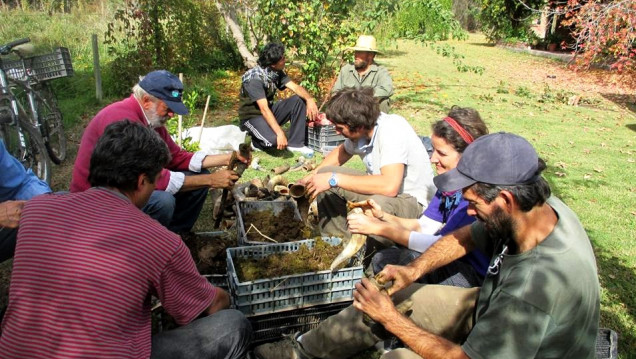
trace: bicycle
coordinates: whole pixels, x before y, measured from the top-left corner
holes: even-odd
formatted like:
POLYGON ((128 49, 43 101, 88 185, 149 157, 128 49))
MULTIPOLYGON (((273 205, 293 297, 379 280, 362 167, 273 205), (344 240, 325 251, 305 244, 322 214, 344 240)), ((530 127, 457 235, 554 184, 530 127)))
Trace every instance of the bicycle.
POLYGON ((60 164, 66 157, 66 137, 64 132, 62 115, 57 106, 57 102, 54 94, 45 80, 72 75, 72 68, 70 64, 70 55, 66 49, 60 47, 53 53, 27 58, 19 51, 13 51, 20 59, 4 65, 6 71, 12 83, 14 94, 30 115, 33 123, 40 131, 50 159, 56 164, 60 164))
MULTIPOLYGON (((51 174, 51 163, 47 153, 46 147, 39 131, 31 121, 31 117, 26 112, 15 96, 10 85, 15 82, 8 78, 2 64, 2 60, 0 57, 0 136, 3 140, 8 151, 23 164, 25 168, 30 169, 41 179, 49 183, 51 174)), ((0 55, 7 55, 18 46, 29 42, 29 39, 22 39, 0 46, 0 55)))

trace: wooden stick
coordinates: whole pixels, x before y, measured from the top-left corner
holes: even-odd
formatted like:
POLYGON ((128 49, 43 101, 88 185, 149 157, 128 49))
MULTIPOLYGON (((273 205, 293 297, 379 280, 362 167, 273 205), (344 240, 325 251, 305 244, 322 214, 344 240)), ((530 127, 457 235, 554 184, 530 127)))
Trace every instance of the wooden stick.
POLYGON ((262 237, 263 237, 273 242, 277 243, 279 242, 263 234, 257 227, 252 224, 250 224, 250 226, 246 232, 246 236, 253 227, 262 237))
POLYGON ((204 126, 205 122, 205 120, 209 104, 210 99, 210 95, 208 95, 206 101, 206 103, 204 111, 202 118, 200 130, 197 143, 200 143, 204 126))
MULTIPOLYGON (((177 139, 177 143, 180 147, 182 143, 181 135, 182 131, 182 115, 178 115, 178 122, 177 139)), ((179 79, 183 84, 183 73, 179 73, 179 79)))

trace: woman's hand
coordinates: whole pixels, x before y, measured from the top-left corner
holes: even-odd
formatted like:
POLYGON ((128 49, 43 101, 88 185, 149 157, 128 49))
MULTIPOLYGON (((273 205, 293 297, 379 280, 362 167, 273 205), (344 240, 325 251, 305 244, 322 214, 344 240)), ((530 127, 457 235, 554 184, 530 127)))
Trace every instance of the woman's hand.
POLYGON ((381 235, 381 231, 385 223, 371 216, 361 213, 352 213, 347 216, 348 225, 350 233, 358 233, 368 235, 381 235))

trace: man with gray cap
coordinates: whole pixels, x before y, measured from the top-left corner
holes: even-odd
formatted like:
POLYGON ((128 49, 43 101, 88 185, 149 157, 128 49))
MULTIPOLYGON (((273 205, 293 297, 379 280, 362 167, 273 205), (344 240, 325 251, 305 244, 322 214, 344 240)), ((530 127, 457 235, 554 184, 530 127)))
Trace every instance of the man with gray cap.
POLYGON ((229 164, 231 154, 209 155, 202 151, 191 153, 181 148, 173 141, 165 127, 166 121, 176 114, 186 115, 188 111, 182 101, 183 84, 175 75, 165 70, 157 70, 149 73, 134 86, 130 97, 105 107, 93 118, 84 131, 74 166, 70 188, 71 192, 80 192, 90 188, 88 178, 90 159, 94 146, 108 124, 126 119, 151 127, 167 143, 171 156, 171 160, 161 173, 156 183, 156 188, 147 204, 142 210, 175 233, 190 231, 197 219, 210 188, 230 188, 238 178, 237 174, 230 170, 220 170, 210 173, 205 169, 229 164))
POLYGON ((456 168, 436 177, 434 181, 440 191, 462 190, 464 198, 469 201, 468 214, 476 216, 477 221, 442 238, 408 266, 388 266, 375 278, 379 284, 393 282, 389 288, 380 290, 366 278, 357 284, 353 305, 327 320, 314 330, 281 343, 258 347, 255 352, 262 358, 346 358, 376 343, 387 331, 398 337, 408 347, 386 353, 382 358, 573 358, 594 358, 599 316, 599 285, 593 249, 583 227, 576 216, 563 202, 552 196, 548 183, 540 176, 546 165, 526 140, 511 133, 498 133, 480 137, 467 147, 456 168), (466 254, 475 248, 492 255, 487 275, 481 288, 463 288, 413 283, 417 278, 466 254), (412 301, 408 311, 398 311, 395 306, 412 301), (363 319, 363 311, 376 323, 368 326, 363 319))
POLYGON ((376 37, 369 35, 361 35, 357 40, 355 46, 348 49, 354 51, 354 64, 347 64, 342 67, 331 91, 332 94, 344 88, 354 88, 369 87, 373 89, 375 98, 380 102, 380 110, 385 113, 389 113, 390 109, 389 99, 393 94, 393 89, 392 80, 388 71, 384 66, 380 66, 374 61, 376 54, 380 53, 377 48, 376 37))

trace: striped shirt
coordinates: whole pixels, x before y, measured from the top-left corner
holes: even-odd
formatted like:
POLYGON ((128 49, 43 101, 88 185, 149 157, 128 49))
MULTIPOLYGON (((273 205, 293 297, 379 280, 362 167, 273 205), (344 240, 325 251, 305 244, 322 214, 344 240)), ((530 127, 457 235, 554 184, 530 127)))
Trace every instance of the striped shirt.
POLYGON ((195 318, 213 302, 217 290, 199 274, 187 248, 180 238, 143 213, 121 194, 102 188, 93 188, 84 192, 61 195, 42 195, 28 202, 25 206, 21 218, 10 289, 9 304, 2 326, 0 341, 0 357, 5 358, 149 358, 151 350, 151 328, 150 305, 151 294, 158 297, 166 310, 180 324, 186 324, 195 318))

